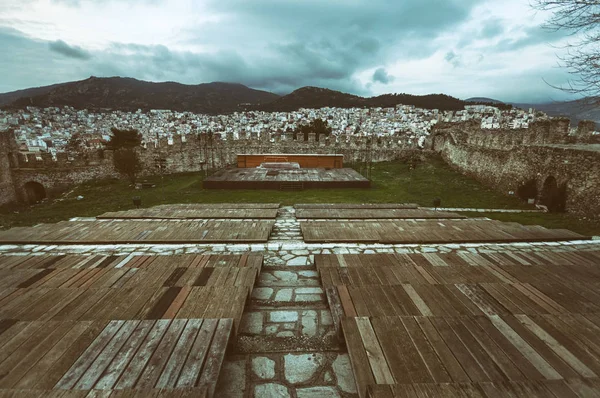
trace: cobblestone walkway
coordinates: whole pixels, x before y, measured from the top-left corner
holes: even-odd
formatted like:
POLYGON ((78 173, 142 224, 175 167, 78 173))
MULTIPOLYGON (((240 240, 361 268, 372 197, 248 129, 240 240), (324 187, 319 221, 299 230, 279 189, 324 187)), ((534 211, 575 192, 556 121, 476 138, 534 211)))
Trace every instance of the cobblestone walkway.
MULTIPOLYGON (((304 248, 283 251, 276 250, 267 254, 262 271, 252 293, 252 299, 244 314, 237 339, 233 348, 234 355, 227 358, 223 367, 216 396, 233 397, 356 397, 356 389, 348 356, 342 343, 335 334, 331 314, 310 252, 304 248)), ((281 207, 269 242, 285 243, 303 245, 300 229, 293 207, 281 207)))

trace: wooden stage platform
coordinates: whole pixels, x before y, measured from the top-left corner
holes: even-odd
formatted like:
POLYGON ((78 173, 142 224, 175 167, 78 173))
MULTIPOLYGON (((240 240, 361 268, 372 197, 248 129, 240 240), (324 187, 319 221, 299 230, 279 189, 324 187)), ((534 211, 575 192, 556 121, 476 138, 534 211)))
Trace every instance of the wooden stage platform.
POLYGON ((355 188, 370 188, 370 181, 351 168, 331 169, 314 168, 300 169, 276 169, 254 168, 237 168, 233 169, 222 170, 204 180, 203 187, 207 189, 272 189, 277 190, 295 187, 299 189, 355 188))
POLYGON ((362 219, 463 219, 467 217, 456 213, 422 209, 382 208, 340 208, 336 209, 314 208, 301 208, 296 210, 296 217, 299 219, 353 219, 357 220, 362 219))
POLYGON ((520 253, 436 253, 401 255, 316 255, 315 261, 322 279, 337 329, 346 341, 360 397, 382 398, 405 397, 591 397, 600 395, 600 267, 600 251, 556 252, 549 251, 520 253))
POLYGON ((186 207, 168 208, 155 207, 140 209, 134 209, 125 211, 113 212, 108 212, 95 217, 98 219, 177 219, 181 220, 190 219, 276 219, 278 208, 225 208, 205 207, 194 205, 190 205, 186 207))
POLYGON ((263 255, 246 253, 238 255, 121 256, 77 255, 0 256, 0 396, 59 397, 109 396, 112 392, 121 391, 121 396, 212 397, 230 338, 236 334, 245 305, 263 263, 263 255))
POLYGON ((590 238, 567 230, 559 229, 549 229, 539 226, 531 226, 493 220, 466 219, 462 220, 450 219, 446 220, 369 220, 344 221, 336 220, 312 221, 301 221, 300 224, 304 242, 311 243, 344 242, 397 244, 402 243, 446 243, 523 242, 556 241, 586 239, 590 238))
POLYGON ((149 220, 145 221, 135 220, 100 220, 96 221, 74 221, 60 222, 56 224, 42 224, 35 227, 19 227, 4 231, 0 231, 0 244, 6 243, 69 244, 105 244, 128 243, 255 243, 267 241, 275 221, 271 220, 226 220, 222 221, 208 220, 149 220))

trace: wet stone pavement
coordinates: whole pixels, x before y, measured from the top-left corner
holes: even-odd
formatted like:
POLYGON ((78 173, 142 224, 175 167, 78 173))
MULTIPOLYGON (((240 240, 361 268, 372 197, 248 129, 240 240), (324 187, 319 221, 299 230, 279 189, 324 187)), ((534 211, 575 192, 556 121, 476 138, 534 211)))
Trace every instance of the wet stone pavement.
POLYGON ((299 398, 326 397, 356 397, 356 389, 349 359, 343 344, 335 333, 332 316, 314 264, 314 255, 304 247, 299 226, 292 207, 279 208, 278 217, 269 242, 286 244, 287 251, 270 251, 265 257, 265 262, 244 313, 238 334, 232 350, 234 354, 227 358, 222 370, 216 395, 226 397, 295 397, 299 398))

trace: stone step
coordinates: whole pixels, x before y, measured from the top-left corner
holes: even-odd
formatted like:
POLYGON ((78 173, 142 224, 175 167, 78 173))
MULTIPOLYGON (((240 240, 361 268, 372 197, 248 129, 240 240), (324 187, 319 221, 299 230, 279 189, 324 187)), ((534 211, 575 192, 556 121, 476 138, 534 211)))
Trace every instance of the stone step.
POLYGON ((317 287, 321 286, 321 282, 318 280, 313 280, 309 279, 305 280, 293 281, 285 282, 287 281, 264 281, 260 280, 254 285, 255 288, 268 287, 272 288, 281 287, 317 287))
POLYGON ((253 303, 252 301, 247 304, 246 309, 248 311, 279 311, 288 310, 292 311, 303 310, 329 310, 329 304, 325 301, 306 303, 299 302, 295 303, 267 304, 269 303, 263 304, 259 302, 253 303))
POLYGON ((290 267, 285 265, 285 261, 281 261, 281 263, 274 263, 270 261, 273 259, 266 258, 264 261, 269 263, 268 269, 263 268, 261 273, 265 273, 269 272, 270 273, 274 271, 294 272, 301 272, 308 271, 317 272, 315 264, 311 264, 302 266, 298 266, 290 267))
POLYGON ((269 257, 265 258, 264 264, 266 267, 273 266, 279 266, 277 267, 285 266, 297 268, 304 267, 312 265, 311 257, 308 255, 299 255, 287 254, 280 257, 269 257))
POLYGON ((290 270, 290 267, 270 267, 266 268, 261 272, 255 287, 307 287, 320 286, 321 283, 319 275, 314 266, 304 268, 299 270, 295 269, 290 270))
POLYGON ((335 336, 329 335, 322 337, 316 336, 312 337, 295 335, 282 337, 273 336, 239 335, 232 341, 231 350, 232 353, 241 354, 264 353, 288 353, 292 352, 299 353, 304 353, 326 351, 343 352, 345 349, 345 344, 335 336))
POLYGON ((253 397, 310 398, 332 397, 356 397, 356 388, 348 354, 334 351, 319 351, 308 353, 259 353, 236 355, 228 355, 225 359, 220 374, 215 396, 233 398, 253 397))
POLYGON ((301 305, 307 304, 307 303, 326 302, 326 298, 323 289, 319 286, 314 286, 312 287, 257 287, 253 289, 251 297, 251 305, 271 305, 275 306, 286 305, 291 306, 300 304, 301 305))
POLYGON ((335 330, 331 313, 327 308, 315 309, 290 308, 282 309, 259 310, 251 308, 247 308, 243 315, 238 332, 238 336, 268 338, 323 339, 327 338, 329 342, 333 341, 337 343, 338 337, 335 330))

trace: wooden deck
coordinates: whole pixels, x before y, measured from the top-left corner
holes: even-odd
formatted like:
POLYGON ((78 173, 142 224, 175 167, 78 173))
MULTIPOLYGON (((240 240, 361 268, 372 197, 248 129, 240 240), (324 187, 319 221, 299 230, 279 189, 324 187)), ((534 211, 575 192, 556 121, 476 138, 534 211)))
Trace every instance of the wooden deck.
POLYGON ((155 207, 115 212, 108 212, 95 217, 99 219, 276 219, 278 208, 228 208, 202 207, 193 205, 186 208, 181 206, 175 207, 155 207))
POLYGON ((181 204, 171 204, 159 205, 152 207, 155 209, 169 209, 167 210, 176 209, 184 210, 209 209, 277 209, 280 207, 280 203, 183 203, 181 204))
POLYGON ((274 224, 274 220, 232 221, 186 221, 169 221, 103 220, 95 221, 61 222, 54 224, 44 224, 33 227, 20 227, 0 232, 0 243, 74 244, 158 243, 210 243, 233 242, 239 243, 266 242, 274 224))
POLYGON ((296 209, 417 209, 419 206, 416 204, 404 204, 382 203, 363 203, 359 204, 345 203, 316 203, 312 204, 295 204, 294 207, 296 209))
POLYGON ((346 188, 370 188, 370 181, 351 168, 331 169, 316 168, 304 169, 292 169, 278 170, 259 168, 237 168, 219 171, 203 181, 203 188, 208 189, 273 189, 277 190, 282 189, 282 184, 289 183, 301 184, 303 189, 346 188))
POLYGON ((244 308, 263 262, 262 255, 248 254, 238 255, 120 256, 0 256, 0 396, 84 396, 93 389, 108 393, 119 390, 128 396, 203 396, 212 397, 230 336, 236 333, 244 308))
POLYGON ((539 226, 526 226, 515 223, 502 222, 493 220, 470 220, 414 220, 378 221, 301 221, 300 224, 304 241, 308 243, 343 242, 368 243, 452 243, 456 242, 467 243, 486 242, 555 241, 585 239, 589 238, 567 230, 555 229, 549 229, 539 226))
POLYGON ((315 255, 315 261, 324 284, 336 326, 344 336, 361 397, 442 396, 494 397, 499 396, 546 397, 550 391, 558 397, 584 397, 600 395, 600 283, 600 251, 583 252, 488 253, 385 255, 315 255))
POLYGON ((296 209, 296 217, 299 219, 461 219, 467 217, 457 213, 419 209, 397 209, 393 208, 389 209, 377 208, 351 208, 337 209, 296 209))

